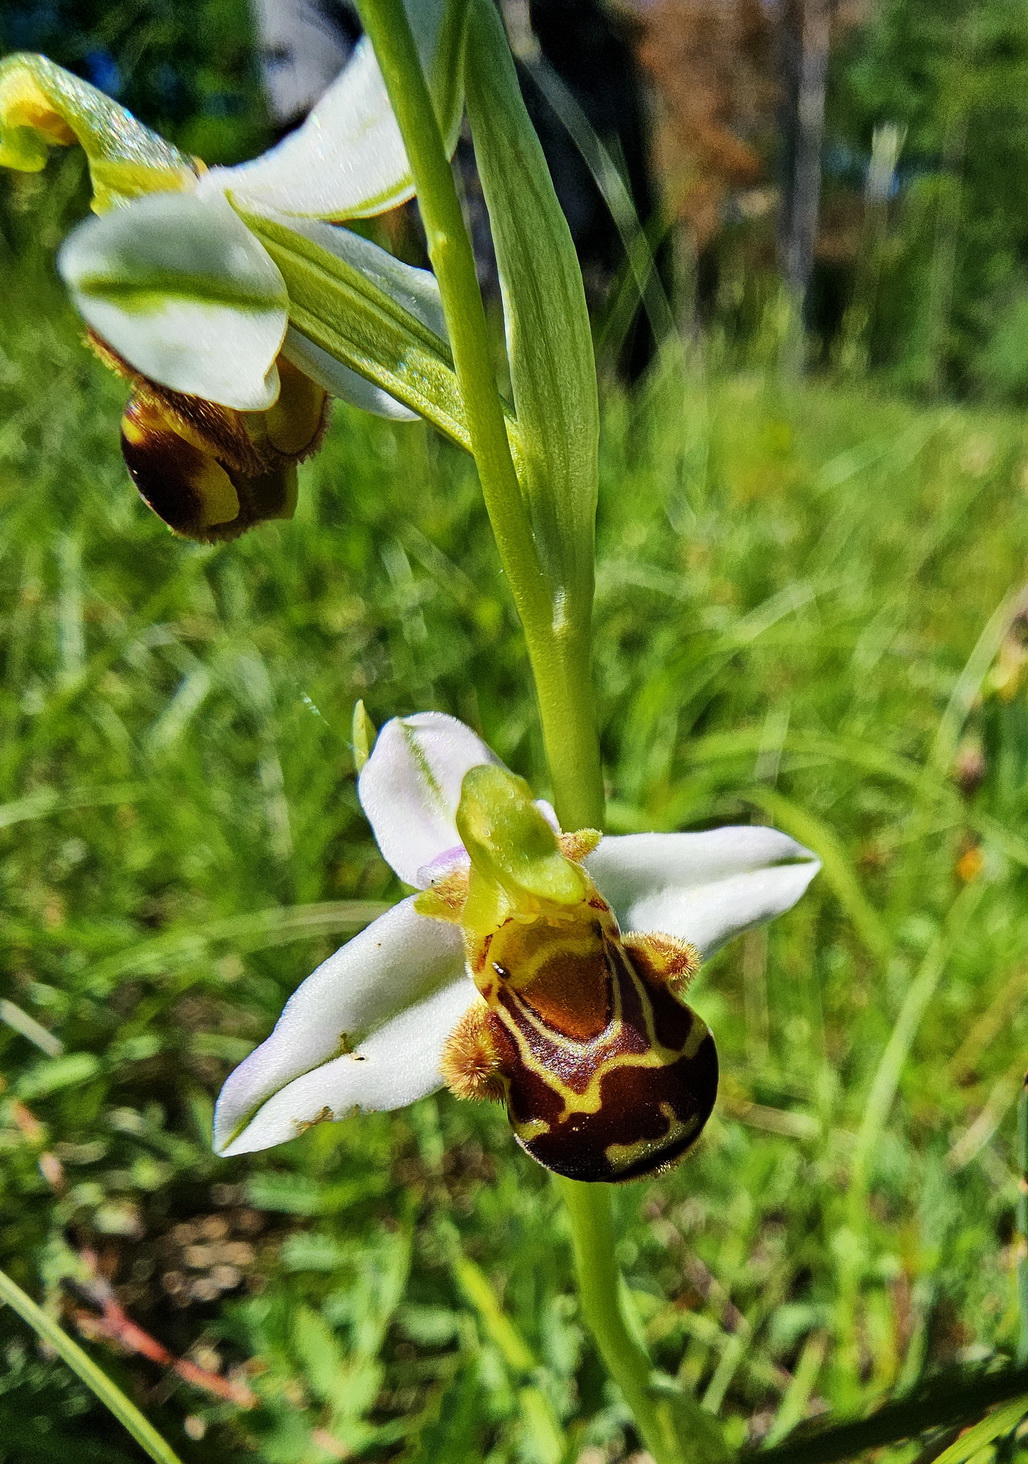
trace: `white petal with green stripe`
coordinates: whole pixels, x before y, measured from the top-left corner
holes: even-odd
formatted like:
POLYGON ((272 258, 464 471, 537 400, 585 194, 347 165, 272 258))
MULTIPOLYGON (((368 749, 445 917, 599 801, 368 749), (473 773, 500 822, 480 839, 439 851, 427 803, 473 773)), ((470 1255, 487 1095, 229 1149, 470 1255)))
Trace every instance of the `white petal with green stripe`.
POLYGON ((287 328, 287 290, 276 265, 223 198, 168 193, 148 196, 76 227, 60 251, 57 266, 86 322, 136 371, 169 388, 242 410, 262 410, 273 404, 279 391, 275 361, 287 328))
POLYGON ((412 195, 413 187, 408 160, 371 45, 362 41, 348 65, 314 108, 302 126, 262 156, 233 168, 213 168, 199 183, 201 195, 226 190, 239 200, 311 218, 353 218, 373 216, 401 203, 412 195))
POLYGON ((358 781, 359 798, 384 858, 407 885, 424 885, 419 872, 449 853, 464 854, 455 819, 464 778, 472 767, 500 762, 492 751, 471 729, 453 717, 435 711, 391 720, 383 728, 358 781))
POLYGON ((440 1057, 447 1036, 478 995, 466 972, 458 927, 418 915, 410 897, 393 907, 326 960, 292 995, 271 1035, 231 1074, 219 1097, 215 1117, 215 1147, 225 1156, 254 1151, 288 1140, 319 1120, 344 1118, 354 1111, 388 1110, 410 1103, 441 1086, 440 1057))
MULTIPOLYGON (((373 49, 362 39, 349 62, 300 127, 262 156, 232 168, 214 168, 199 181, 200 194, 226 190, 242 204, 274 209, 282 213, 325 220, 354 219, 375 216, 409 199, 415 192, 408 159, 373 49)), ((463 104, 461 58, 464 0, 406 0, 406 6, 444 137, 451 152, 456 144, 463 104)))

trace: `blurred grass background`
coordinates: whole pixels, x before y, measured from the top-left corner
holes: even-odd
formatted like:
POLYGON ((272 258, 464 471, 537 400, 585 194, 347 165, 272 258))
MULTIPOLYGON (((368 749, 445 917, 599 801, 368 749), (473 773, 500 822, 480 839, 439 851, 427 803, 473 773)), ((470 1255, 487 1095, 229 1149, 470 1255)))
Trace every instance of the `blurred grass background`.
MULTIPOLYGON (((398 893, 359 814, 347 741, 355 698, 376 718, 433 706, 461 715, 545 792, 526 668, 469 463, 419 426, 392 426, 338 406, 325 450, 303 470, 298 517, 213 550, 175 541, 135 498, 115 447, 123 389, 92 360, 57 289, 28 262, 17 271, 0 330, 0 879, 3 883, 0 1134, 0 1264, 65 1320, 191 1462, 254 1456, 273 1464, 319 1464, 340 1458, 602 1464, 638 1447, 577 1320, 564 1226, 544 1173, 512 1144, 502 1112, 439 1096, 402 1113, 319 1127, 285 1149, 226 1163, 209 1153, 211 1104, 225 1075, 270 1029, 287 995, 318 961, 398 893), (192 1370, 142 1356, 105 1283, 131 1320, 192 1370)), ((735 1439, 772 1437, 819 1408, 854 1410, 941 1367, 1015 1349, 1013 1112, 1026 1052, 1028 425, 1000 409, 909 403, 832 380, 785 385, 772 373, 721 369, 712 350, 707 372, 672 361, 637 393, 605 392, 597 627, 601 710, 614 832, 773 821, 819 851, 825 871, 795 912, 730 947, 700 975, 694 1002, 717 1032, 725 1078, 719 1108, 696 1155, 669 1175, 617 1191, 624 1263, 658 1362, 731 1420, 735 1439)), ((110 1464, 138 1457, 122 1433, 6 1309, 0 1310, 0 1460, 8 1464, 59 1457, 110 1464)))

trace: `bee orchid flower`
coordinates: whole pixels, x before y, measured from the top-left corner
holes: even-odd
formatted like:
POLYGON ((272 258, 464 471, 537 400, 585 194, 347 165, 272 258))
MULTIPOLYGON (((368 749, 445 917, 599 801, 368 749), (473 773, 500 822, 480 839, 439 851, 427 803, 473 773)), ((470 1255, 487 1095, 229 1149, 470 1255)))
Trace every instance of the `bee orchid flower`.
MULTIPOLYGON (((151 131, 104 94, 40 56, 15 53, 0 63, 0 165, 24 171, 41 170, 52 146, 80 143, 90 164, 95 216, 74 228, 58 253, 58 268, 103 360, 130 381, 133 393, 121 426, 127 468, 144 498, 177 532, 205 540, 233 537, 259 519, 291 516, 295 499, 295 465, 319 444, 329 392, 382 415, 411 420, 416 415, 387 392, 338 361, 290 324, 288 288, 275 261, 240 216, 240 211, 273 221, 365 274, 436 337, 446 338, 438 290, 430 272, 413 269, 335 222, 377 215, 413 196, 409 163, 374 53, 363 40, 344 70, 301 127, 259 158, 234 167, 206 168, 151 131)), ((421 55, 445 133, 455 142, 461 107, 456 58, 458 6, 448 0, 409 0, 421 55)))
POLYGON ((229 1076, 216 1106, 215 1146, 222 1155, 238 1155, 281 1143, 324 1121, 403 1106, 446 1085, 459 1097, 502 1100, 518 1142, 547 1168, 579 1180, 622 1180, 648 1173, 681 1157, 696 1140, 714 1104, 718 1063, 712 1036, 683 995, 701 960, 740 932, 789 910, 820 868, 815 856, 782 832, 763 827, 726 827, 699 833, 656 833, 601 837, 594 829, 562 834, 550 806, 537 800, 470 729, 452 717, 428 711, 386 723, 358 780, 358 794, 383 856, 403 882, 415 890, 325 961, 293 994, 271 1035, 229 1076))

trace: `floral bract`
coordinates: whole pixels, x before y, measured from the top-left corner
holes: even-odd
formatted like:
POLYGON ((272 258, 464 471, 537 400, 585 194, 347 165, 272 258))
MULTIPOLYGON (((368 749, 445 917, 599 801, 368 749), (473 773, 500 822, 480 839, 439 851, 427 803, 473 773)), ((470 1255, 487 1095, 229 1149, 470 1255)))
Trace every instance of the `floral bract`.
POLYGON ((592 830, 560 835, 550 806, 537 802, 472 731, 450 716, 431 712, 389 722, 383 729, 359 778, 359 797, 385 858, 402 880, 417 889, 324 962, 292 996, 271 1036, 229 1077, 217 1105, 215 1143, 226 1156, 285 1142, 316 1122, 405 1105, 447 1083, 460 1096, 503 1097, 519 1142, 550 1168, 584 1179, 626 1178, 677 1157, 694 1141, 713 1103, 717 1063, 706 1027, 682 997, 699 960, 742 931, 782 913, 799 900, 820 864, 791 837, 764 827, 731 827, 700 833, 600 836, 592 830))

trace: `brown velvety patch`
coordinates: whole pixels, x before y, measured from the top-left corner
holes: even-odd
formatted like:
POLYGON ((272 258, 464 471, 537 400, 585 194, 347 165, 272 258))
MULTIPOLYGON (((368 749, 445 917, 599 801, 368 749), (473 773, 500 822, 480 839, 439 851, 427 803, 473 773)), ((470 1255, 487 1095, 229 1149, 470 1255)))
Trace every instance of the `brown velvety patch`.
POLYGON ((177 534, 201 542, 229 541, 260 521, 291 517, 296 503, 296 468, 281 463, 249 476, 205 450, 179 431, 177 422, 158 403, 144 395, 134 395, 123 416, 121 446, 127 469, 144 502, 177 534))
POLYGON ((534 1100, 534 1106, 548 1107, 551 1117, 549 1130, 527 1140, 517 1136, 523 1147, 548 1168, 575 1180, 618 1182, 646 1175, 681 1159, 698 1137, 713 1108, 718 1086, 718 1063, 714 1041, 708 1031, 694 1054, 658 1068, 616 1067, 602 1078, 601 1102, 596 1113, 573 1113, 562 1122, 553 1120, 553 1103, 540 1104, 537 1080, 518 1093, 518 1098, 534 1100))
POLYGON ((609 979, 602 942, 598 942, 595 952, 582 955, 565 953, 548 962, 521 992, 522 998, 543 1021, 578 1042, 598 1037, 610 1023, 609 979))

